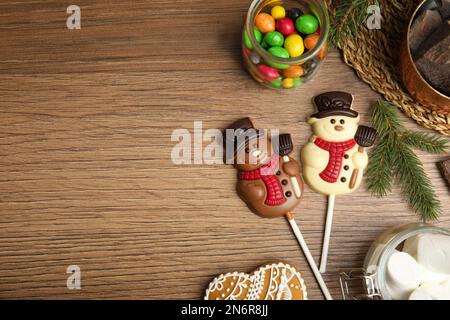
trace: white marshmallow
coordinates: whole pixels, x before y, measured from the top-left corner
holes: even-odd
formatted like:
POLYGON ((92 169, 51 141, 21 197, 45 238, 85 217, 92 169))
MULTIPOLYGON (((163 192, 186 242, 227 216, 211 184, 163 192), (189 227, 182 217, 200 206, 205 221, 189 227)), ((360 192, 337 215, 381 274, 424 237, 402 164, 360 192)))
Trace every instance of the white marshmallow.
POLYGON ((411 293, 408 300, 450 300, 450 289, 442 285, 434 283, 425 283, 411 293))
POLYGON ((404 252, 395 251, 389 258, 386 270, 386 285, 393 300, 406 300, 415 289, 422 283, 423 273, 423 269, 412 256, 404 252))
POLYGON ((422 278, 422 283, 436 283, 440 284, 450 279, 450 275, 444 273, 434 272, 429 270, 425 267, 421 265, 423 277, 422 278))
POLYGON ((417 262, 427 268, 427 270, 434 272, 442 273, 450 275, 450 236, 443 235, 439 234, 425 233, 407 239, 404 244, 403 251, 408 253, 417 259, 417 262))

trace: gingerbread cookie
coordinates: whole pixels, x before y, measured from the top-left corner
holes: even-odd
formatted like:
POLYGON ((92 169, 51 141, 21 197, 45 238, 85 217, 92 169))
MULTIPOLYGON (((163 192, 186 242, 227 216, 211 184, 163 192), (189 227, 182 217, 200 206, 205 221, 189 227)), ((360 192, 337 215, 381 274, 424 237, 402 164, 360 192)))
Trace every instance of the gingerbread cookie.
POLYGON ((204 298, 206 300, 307 300, 307 296, 306 287, 300 273, 294 266, 281 262, 276 262, 262 266, 258 268, 250 274, 237 272, 222 274, 214 279, 209 285, 204 298))

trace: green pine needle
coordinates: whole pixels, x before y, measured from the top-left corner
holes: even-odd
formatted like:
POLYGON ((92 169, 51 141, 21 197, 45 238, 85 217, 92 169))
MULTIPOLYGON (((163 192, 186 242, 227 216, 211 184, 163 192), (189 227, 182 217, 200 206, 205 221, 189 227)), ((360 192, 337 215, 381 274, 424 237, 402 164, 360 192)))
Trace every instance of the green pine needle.
POLYGON ((407 131, 404 135, 403 139, 406 144, 414 148, 419 149, 426 152, 436 154, 444 154, 448 146, 449 142, 447 139, 443 138, 433 135, 420 132, 407 131))
POLYGON ((379 136, 387 134, 394 134, 392 133, 405 130, 405 128, 397 114, 395 107, 393 108, 391 103, 384 100, 379 100, 374 108, 372 108, 371 119, 375 129, 376 129, 379 136))
POLYGON ((430 221, 437 220, 441 211, 441 208, 439 200, 435 194, 432 185, 423 168, 422 164, 416 154, 412 151, 410 147, 402 143, 399 143, 396 152, 398 152, 399 160, 396 164, 394 171, 400 184, 403 195, 404 195, 413 209, 421 215, 421 220, 426 221, 430 221))
POLYGON ((389 139, 379 141, 376 148, 373 150, 367 170, 367 176, 371 177, 367 181, 369 190, 374 194, 379 197, 385 196, 391 192, 393 183, 392 180, 392 170, 394 162, 394 159, 389 151, 391 148, 389 139))
POLYGON ((367 9, 370 5, 379 3, 375 0, 343 0, 335 9, 331 21, 330 36, 329 40, 332 47, 346 47, 346 39, 355 37, 362 26, 366 26, 366 20, 368 16, 367 9))
POLYGON ((434 135, 411 131, 406 129, 399 118, 396 107, 387 101, 381 100, 372 108, 371 117, 372 123, 378 134, 377 142, 370 158, 367 173, 368 188, 375 195, 381 197, 391 193, 394 177, 400 185, 402 193, 410 205, 420 216, 422 221, 430 221, 437 220, 441 211, 441 206, 439 200, 434 191, 431 182, 425 172, 422 164, 412 148, 416 148, 431 153, 445 153, 448 146, 448 140, 434 135))

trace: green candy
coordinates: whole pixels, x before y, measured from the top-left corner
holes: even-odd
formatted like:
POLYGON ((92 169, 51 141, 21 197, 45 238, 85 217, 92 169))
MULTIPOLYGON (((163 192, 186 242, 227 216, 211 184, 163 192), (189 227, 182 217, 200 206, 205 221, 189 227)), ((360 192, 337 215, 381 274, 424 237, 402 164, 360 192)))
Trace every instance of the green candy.
POLYGON ((279 47, 272 47, 268 49, 268 52, 274 56, 282 58, 289 58, 289 54, 287 50, 285 48, 279 47))
POLYGON ((269 47, 267 43, 266 43, 264 39, 263 39, 261 43, 261 46, 265 49, 267 49, 269 47))
POLYGON ((280 77, 274 80, 270 83, 272 87, 276 88, 280 88, 282 85, 282 79, 284 78, 280 77))
POLYGON ((277 31, 267 33, 264 37, 264 41, 271 47, 282 47, 284 43, 284 37, 281 33, 277 31))
MULTIPOLYGON (((289 59, 289 54, 287 50, 281 47, 272 47, 268 49, 268 52, 272 55, 280 58, 284 58, 289 59)), ((278 69, 285 69, 289 68, 289 65, 282 64, 269 61, 266 61, 267 64, 278 69)))
MULTIPOLYGON (((251 42, 248 34, 246 29, 244 29, 244 42, 247 48, 251 50, 253 49, 253 46, 251 42)), ((261 43, 262 38, 262 34, 258 28, 254 27, 254 34, 255 38, 258 43, 261 43)))
POLYGON ((296 22, 295 20, 295 25, 298 32, 305 34, 311 34, 317 31, 319 24, 317 18, 311 15, 306 14, 297 18, 296 22))
POLYGON ((295 88, 299 87, 303 84, 303 80, 300 78, 293 78, 293 88, 295 88))

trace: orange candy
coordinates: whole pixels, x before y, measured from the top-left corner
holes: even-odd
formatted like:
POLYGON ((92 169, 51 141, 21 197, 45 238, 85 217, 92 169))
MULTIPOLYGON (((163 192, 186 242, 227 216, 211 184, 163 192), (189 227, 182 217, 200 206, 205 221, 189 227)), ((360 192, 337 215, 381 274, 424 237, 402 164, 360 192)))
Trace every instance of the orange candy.
POLYGON ((317 44, 318 40, 319 42, 320 35, 316 33, 309 35, 304 39, 304 43, 305 47, 309 50, 313 49, 317 44))
POLYGON ((263 33, 266 33, 275 31, 275 22, 274 18, 270 15, 266 13, 260 13, 256 16, 255 20, 255 24, 258 29, 263 33))
POLYGON ((282 75, 287 78, 296 78, 301 77, 304 73, 304 69, 302 66, 294 65, 293 65, 288 68, 283 70, 282 71, 282 75))

